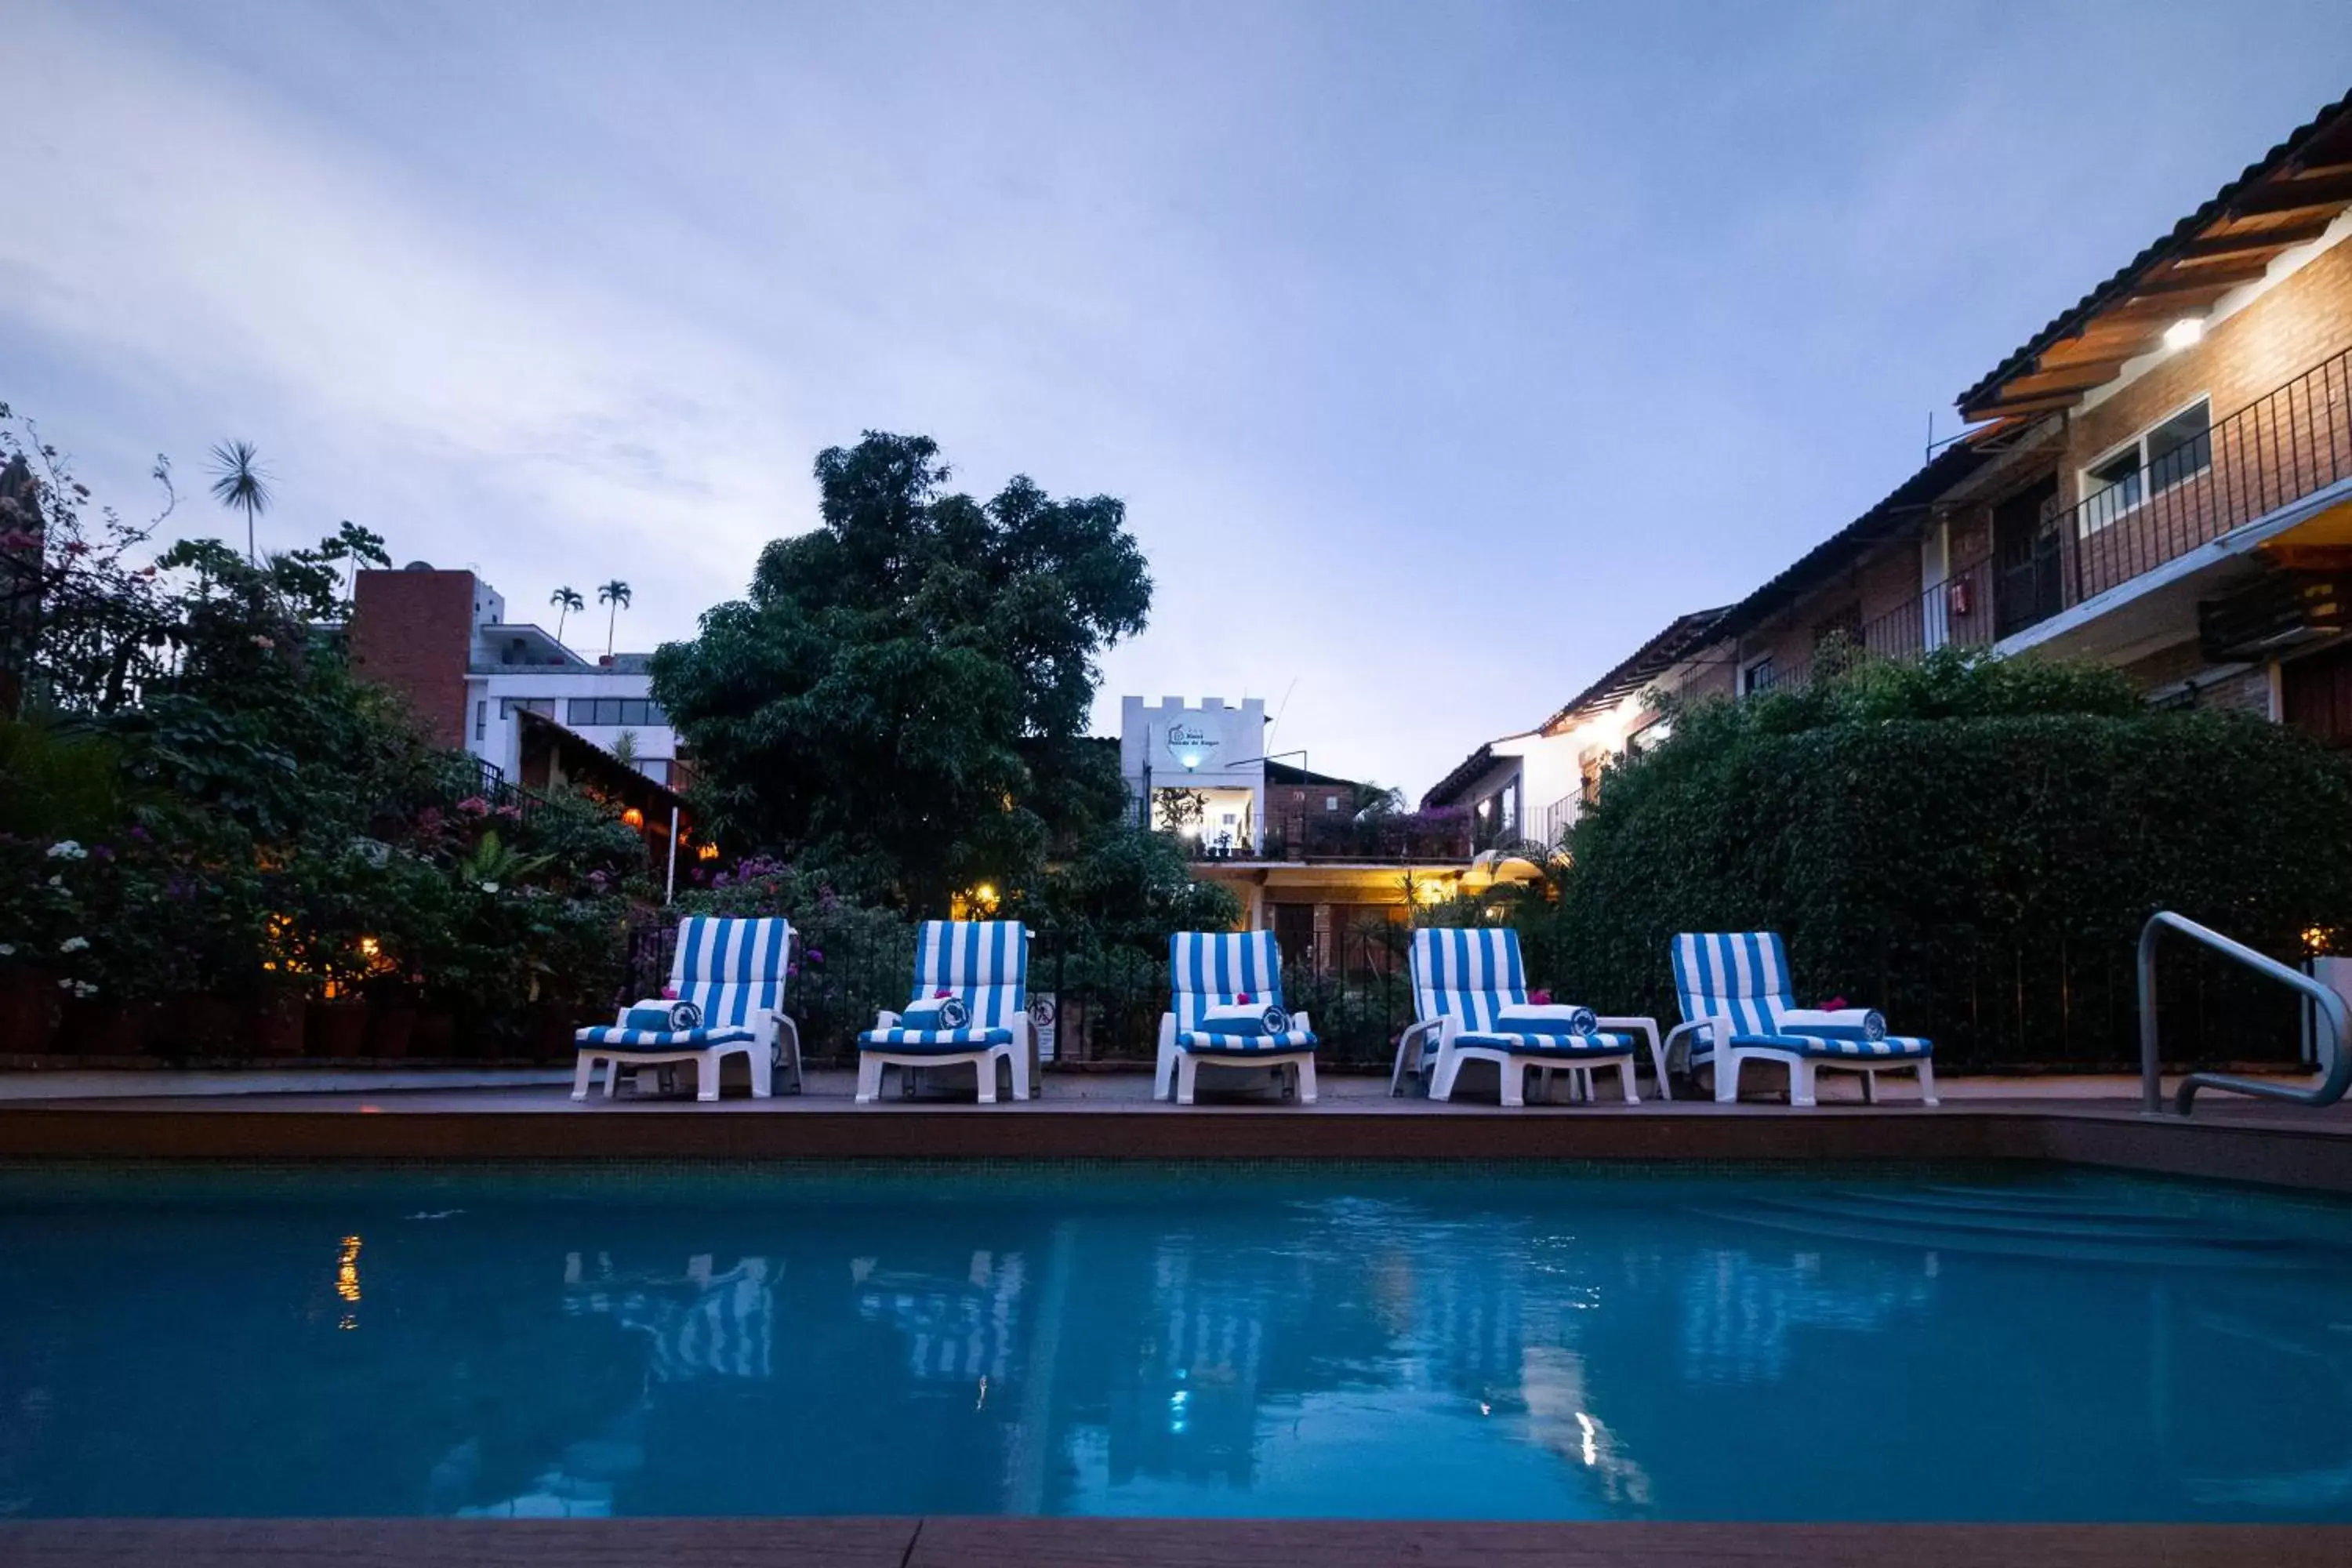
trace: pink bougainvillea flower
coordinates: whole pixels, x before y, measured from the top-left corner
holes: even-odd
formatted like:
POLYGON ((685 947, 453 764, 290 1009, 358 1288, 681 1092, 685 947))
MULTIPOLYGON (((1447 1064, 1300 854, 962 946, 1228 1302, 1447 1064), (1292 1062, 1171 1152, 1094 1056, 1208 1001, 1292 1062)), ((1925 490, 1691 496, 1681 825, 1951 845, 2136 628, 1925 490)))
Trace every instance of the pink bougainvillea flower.
POLYGON ((1538 989, 1529 994, 1528 1001, 1530 1005, 1538 1006, 1550 1005, 1551 996, 1548 990, 1538 989))

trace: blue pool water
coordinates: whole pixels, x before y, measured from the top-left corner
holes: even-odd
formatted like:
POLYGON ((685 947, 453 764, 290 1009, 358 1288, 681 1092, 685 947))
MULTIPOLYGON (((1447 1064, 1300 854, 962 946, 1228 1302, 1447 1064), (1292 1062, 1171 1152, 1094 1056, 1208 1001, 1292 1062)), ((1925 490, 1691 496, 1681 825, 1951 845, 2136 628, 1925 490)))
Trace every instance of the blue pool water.
POLYGON ((1063 1166, 355 1173, 0 1172, 0 1515, 1013 1513, 1537 1518, 2352 1521, 2352 1206, 2066 1170, 1973 1168, 1794 1176, 1701 1167, 1625 1170, 1063 1166))

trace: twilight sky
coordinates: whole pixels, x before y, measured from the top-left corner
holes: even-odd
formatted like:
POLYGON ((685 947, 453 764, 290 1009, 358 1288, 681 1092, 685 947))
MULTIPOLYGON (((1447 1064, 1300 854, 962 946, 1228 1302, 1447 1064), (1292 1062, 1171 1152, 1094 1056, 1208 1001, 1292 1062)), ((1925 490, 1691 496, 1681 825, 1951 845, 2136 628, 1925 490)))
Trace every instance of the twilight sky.
POLYGON ((1160 584, 1150 629, 1108 657, 1097 728, 1115 730, 1118 693, 1288 697, 1274 747, 1309 747, 1314 767, 1423 789, 1480 740, 1532 724, 1678 612, 1736 599, 1904 479, 1957 392, 2352 81, 2352 8, 2334 0, 2201 5, 1379 4, 672 4, 6 0, 0 9, 8 216, 0 220, 0 398, 34 416, 106 498, 143 512, 152 453, 176 460, 184 526, 232 531, 203 492, 205 448, 226 436, 255 440, 279 483, 264 544, 303 542, 348 516, 389 536, 395 559, 475 565, 529 618, 558 584, 633 583, 621 645, 650 647, 742 588, 761 542, 814 524, 813 455, 868 427, 930 433, 980 493, 1024 470, 1053 491, 1121 495, 1160 584))

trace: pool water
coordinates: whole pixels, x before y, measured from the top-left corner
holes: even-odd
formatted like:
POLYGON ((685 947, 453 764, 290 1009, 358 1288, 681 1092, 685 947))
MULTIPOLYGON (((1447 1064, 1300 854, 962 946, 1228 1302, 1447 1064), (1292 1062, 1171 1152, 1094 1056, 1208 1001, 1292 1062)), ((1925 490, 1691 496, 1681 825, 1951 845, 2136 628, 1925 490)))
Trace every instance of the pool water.
POLYGON ((553 1515, 928 1513, 1862 1520, 2352 1520, 2352 1205, 2055 1168, 1984 1167, 1779 1175, 1733 1168, 1071 1165, 359 1171, 0 1172, 0 1515, 553 1515))

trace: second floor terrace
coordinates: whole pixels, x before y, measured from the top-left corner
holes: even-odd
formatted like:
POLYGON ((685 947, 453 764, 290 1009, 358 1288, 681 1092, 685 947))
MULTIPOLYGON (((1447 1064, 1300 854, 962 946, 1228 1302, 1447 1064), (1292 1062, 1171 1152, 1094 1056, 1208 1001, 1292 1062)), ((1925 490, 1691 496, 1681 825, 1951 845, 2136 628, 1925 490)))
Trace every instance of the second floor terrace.
MULTIPOLYGON (((1891 609, 1822 622, 1818 637, 1842 631, 1866 657, 1912 658, 1943 647, 2072 649, 2066 639, 2094 623, 2163 603, 2178 626, 2194 628, 2200 605, 2228 605, 2248 595, 2291 606, 2286 623, 2272 616, 2270 636, 2293 637, 2291 605, 2314 600, 2311 594, 2280 590, 2280 579, 2333 578, 2352 567, 2352 349, 2336 353, 2217 419, 2203 399, 2156 424, 2083 471, 2072 487, 2054 472, 1990 506, 1983 525, 1948 533, 1949 565, 1891 609)), ((1784 689, 1811 677, 1807 662, 1784 657, 1748 669, 1742 690, 1784 689)))

